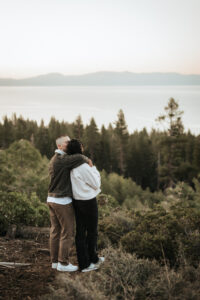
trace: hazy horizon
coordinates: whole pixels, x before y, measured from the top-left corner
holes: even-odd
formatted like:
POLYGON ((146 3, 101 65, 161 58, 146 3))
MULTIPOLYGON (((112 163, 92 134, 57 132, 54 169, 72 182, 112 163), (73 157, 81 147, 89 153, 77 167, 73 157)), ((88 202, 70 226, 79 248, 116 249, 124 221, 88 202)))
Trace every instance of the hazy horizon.
POLYGON ((40 87, 1 87, 0 92, 1 104, 0 119, 5 115, 11 117, 13 113, 39 122, 39 124, 42 118, 47 126, 52 115, 61 122, 63 120, 70 123, 74 122, 77 116, 81 115, 84 125, 89 124, 91 118, 94 117, 99 130, 103 124, 107 127, 109 123, 113 124, 117 119, 118 109, 122 109, 124 112, 129 132, 136 130, 142 130, 144 126, 149 131, 153 128, 163 130, 168 127, 157 123, 155 119, 160 115, 164 113, 164 108, 167 104, 170 97, 173 97, 179 104, 179 108, 184 111, 183 122, 186 132, 189 128, 193 134, 200 134, 200 121, 199 117, 200 107, 200 85, 198 86, 125 86, 98 86, 84 86, 40 87))
POLYGON ((17 78, 11 77, 8 78, 4 77, 0 77, 2 79, 14 79, 18 80, 30 78, 35 77, 43 76, 53 74, 58 74, 64 76, 81 76, 90 74, 105 73, 125 73, 142 74, 171 74, 188 75, 200 75, 200 72, 195 74, 194 73, 190 73, 186 74, 187 73, 171 72, 137 72, 125 70, 123 71, 117 71, 103 70, 101 71, 97 71, 73 74, 69 74, 58 72, 54 71, 56 72, 41 73, 35 74, 37 75, 22 77, 15 77, 17 78))
POLYGON ((0 2, 0 32, 1 38, 0 61, 1 68, 0 73, 0 78, 25 78, 50 73, 59 73, 73 75, 92 73, 105 70, 117 72, 128 71, 138 73, 152 73, 156 72, 169 73, 173 72, 183 74, 199 74, 200 66, 200 37, 199 33, 200 23, 199 13, 200 9, 200 0, 170 0, 166 1, 162 0, 126 0, 122 1, 116 0, 87 0, 83 1, 79 0, 20 0, 16 1, 9 0, 0 2))

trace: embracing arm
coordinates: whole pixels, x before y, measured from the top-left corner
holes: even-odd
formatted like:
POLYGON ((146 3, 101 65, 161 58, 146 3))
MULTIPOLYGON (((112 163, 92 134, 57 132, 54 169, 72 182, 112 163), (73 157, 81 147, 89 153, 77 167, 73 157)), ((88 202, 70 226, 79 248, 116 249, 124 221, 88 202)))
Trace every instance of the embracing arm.
POLYGON ((80 170, 81 176, 85 183, 95 190, 98 190, 100 188, 101 184, 101 179, 99 171, 98 171, 94 165, 92 168, 85 164, 80 170))
POLYGON ((81 154, 77 154, 69 155, 65 154, 67 155, 63 155, 60 157, 61 161, 65 166, 65 167, 70 169, 70 170, 79 166, 84 163, 85 163, 89 164, 91 160, 89 159, 85 156, 81 154))

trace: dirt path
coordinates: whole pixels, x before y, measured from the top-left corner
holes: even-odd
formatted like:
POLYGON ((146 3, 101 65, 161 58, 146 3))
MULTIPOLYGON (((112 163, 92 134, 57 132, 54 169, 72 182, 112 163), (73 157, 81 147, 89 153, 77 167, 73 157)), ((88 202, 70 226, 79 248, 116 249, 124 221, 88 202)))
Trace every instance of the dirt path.
POLYGON ((0 299, 21 299, 19 300, 25 299, 29 300, 32 299, 38 299, 40 295, 45 294, 49 292, 48 288, 50 284, 54 286, 54 281, 57 271, 51 269, 50 262, 49 253, 46 251, 41 251, 41 249, 48 248, 48 240, 40 242, 38 242, 31 240, 16 239, 10 240, 4 237, 0 237, 0 262, 11 262, 30 263, 30 266, 22 267, 10 268, 0 267, 0 299))

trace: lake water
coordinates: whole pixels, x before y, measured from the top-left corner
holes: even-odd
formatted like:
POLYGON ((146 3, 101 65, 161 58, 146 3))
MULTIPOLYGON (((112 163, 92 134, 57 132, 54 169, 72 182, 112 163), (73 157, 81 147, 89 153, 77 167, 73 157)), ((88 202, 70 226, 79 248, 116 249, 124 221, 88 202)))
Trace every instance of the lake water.
POLYGON ((130 133, 137 129, 140 130, 145 126, 149 131, 151 128, 162 129, 167 128, 158 124, 154 121, 160 114, 164 113, 164 108, 167 104, 170 97, 178 101, 180 109, 184 111, 183 122, 186 130, 189 129, 196 134, 200 134, 200 86, 70 86, 60 87, 0 87, 0 119, 5 115, 10 116, 15 112, 19 117, 20 113, 23 117, 39 121, 43 119, 47 125, 52 115, 59 120, 63 120, 69 122, 73 122, 79 114, 82 116, 83 123, 87 124, 92 117, 94 117, 99 129, 103 123, 105 126, 116 121, 119 109, 123 109, 128 127, 130 133))

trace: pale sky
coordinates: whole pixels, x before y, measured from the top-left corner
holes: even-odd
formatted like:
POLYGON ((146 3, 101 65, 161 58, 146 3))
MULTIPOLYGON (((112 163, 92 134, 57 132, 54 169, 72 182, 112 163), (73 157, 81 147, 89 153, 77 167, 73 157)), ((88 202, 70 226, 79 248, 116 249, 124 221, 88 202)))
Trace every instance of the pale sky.
POLYGON ((100 71, 162 72, 176 72, 184 74, 200 74, 200 0, 0 0, 0 77, 8 77, 19 78, 54 72, 65 74, 81 74, 100 71))

